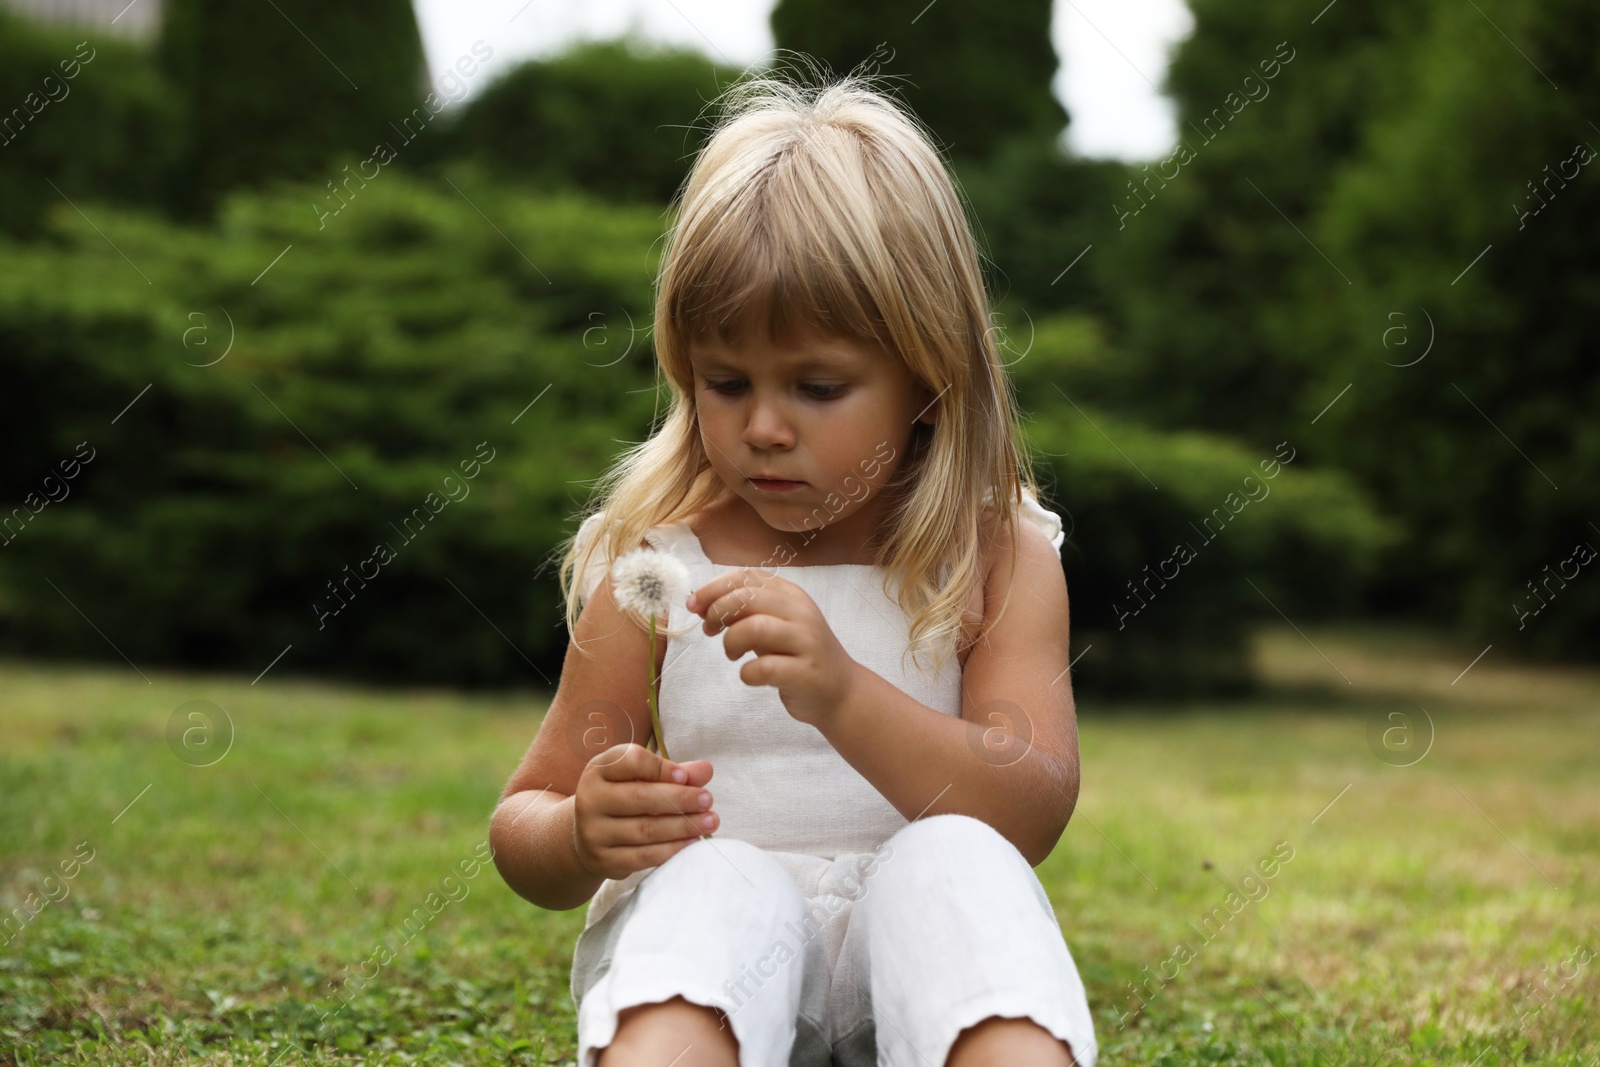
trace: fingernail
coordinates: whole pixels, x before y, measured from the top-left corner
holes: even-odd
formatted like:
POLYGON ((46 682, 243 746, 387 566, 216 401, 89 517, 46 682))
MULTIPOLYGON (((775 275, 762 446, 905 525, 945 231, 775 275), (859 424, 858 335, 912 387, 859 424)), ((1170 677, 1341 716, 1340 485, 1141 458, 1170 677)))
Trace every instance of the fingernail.
POLYGON ((684 783, 687 778, 686 772, 681 769, 677 769, 672 772, 672 779, 678 783, 684 783))
POLYGON ((699 606, 696 594, 690 594, 687 599, 686 604, 688 610, 693 611, 697 611, 699 606))
POLYGON ((701 808, 709 808, 711 804, 711 795, 707 792, 703 792, 699 794, 698 803, 701 808))
POLYGON ((715 825, 715 817, 711 815, 707 815, 701 818, 701 823, 705 828, 709 829, 715 825))

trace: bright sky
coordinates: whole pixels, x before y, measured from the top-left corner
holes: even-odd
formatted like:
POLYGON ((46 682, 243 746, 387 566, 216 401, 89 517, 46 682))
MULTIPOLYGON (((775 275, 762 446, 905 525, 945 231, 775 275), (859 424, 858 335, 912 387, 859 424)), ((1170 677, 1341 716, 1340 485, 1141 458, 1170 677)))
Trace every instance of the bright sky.
MULTIPOLYGON (((467 5, 455 0, 414 0, 430 66, 436 81, 480 39, 488 44, 495 54, 468 86, 469 96, 490 80, 502 62, 555 51, 577 39, 618 37, 632 30, 645 38, 691 48, 738 67, 758 62, 772 54, 773 42, 768 21, 774 0, 558 0, 485 0, 467 5)), ((1077 155, 1150 161, 1167 155, 1176 142, 1173 107, 1160 93, 1170 49, 1190 31, 1193 21, 1184 0, 1056 0, 1051 34, 1062 63, 1053 88, 1073 116, 1065 142, 1077 155)), ((893 45, 893 34, 887 28, 884 37, 893 45)))

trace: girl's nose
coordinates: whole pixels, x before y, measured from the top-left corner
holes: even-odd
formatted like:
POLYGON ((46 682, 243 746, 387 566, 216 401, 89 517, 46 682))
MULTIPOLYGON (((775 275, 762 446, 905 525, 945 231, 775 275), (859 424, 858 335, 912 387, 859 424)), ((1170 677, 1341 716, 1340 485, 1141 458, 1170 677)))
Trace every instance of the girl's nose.
POLYGON ((753 448, 776 447, 788 447, 793 445, 793 433, 775 404, 754 404, 743 437, 745 443, 753 448))

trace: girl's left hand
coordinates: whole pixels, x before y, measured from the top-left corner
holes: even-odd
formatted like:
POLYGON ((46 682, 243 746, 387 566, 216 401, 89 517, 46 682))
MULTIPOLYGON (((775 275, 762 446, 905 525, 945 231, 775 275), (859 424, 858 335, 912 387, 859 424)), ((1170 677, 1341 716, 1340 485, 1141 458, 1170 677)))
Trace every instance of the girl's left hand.
POLYGON ((860 666, 845 650, 811 597, 795 583, 755 568, 742 568, 719 575, 690 594, 686 607, 706 620, 702 630, 709 636, 725 629, 724 644, 728 659, 737 660, 751 650, 758 655, 740 668, 740 679, 748 685, 774 685, 791 717, 819 728, 846 701, 860 666))

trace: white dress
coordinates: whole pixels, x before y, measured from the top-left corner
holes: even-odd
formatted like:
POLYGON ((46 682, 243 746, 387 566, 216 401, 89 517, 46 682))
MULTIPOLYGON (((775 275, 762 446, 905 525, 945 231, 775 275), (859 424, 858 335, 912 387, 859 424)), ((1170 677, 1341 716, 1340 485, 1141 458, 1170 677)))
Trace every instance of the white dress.
MULTIPOLYGON (((964 815, 941 815, 910 822, 814 729, 790 716, 772 686, 747 686, 737 674, 749 657, 729 660, 720 634, 708 637, 681 601, 670 606, 668 626, 689 631, 667 640, 658 703, 662 732, 674 761, 710 760, 718 830, 657 866, 604 882, 590 903, 574 957, 570 988, 579 1016, 579 1067, 594 1067, 624 1008, 677 996, 726 1011, 741 1048, 741 1067, 820 1067, 883 1064, 941 1067, 958 1032, 990 1015, 1032 1018, 1070 1045, 1080 1066, 1092 1067, 1097 1049, 1084 989, 1044 889, 1020 852, 992 828, 964 815)), ((764 566, 810 594, 850 656, 936 712, 957 717, 962 713, 961 666, 953 657, 940 668, 905 657, 911 621, 882 585, 883 571, 872 565, 764 566)), ((734 567, 711 562, 685 522, 652 528, 645 540, 684 562, 693 588, 734 567)), ((1025 492, 1020 515, 1042 528, 1058 551, 1064 539, 1060 519, 1025 492)), ((593 563, 581 582, 585 599, 600 584, 604 567, 593 563)), ((580 528, 579 539, 594 537, 598 522, 593 517, 580 528)))

